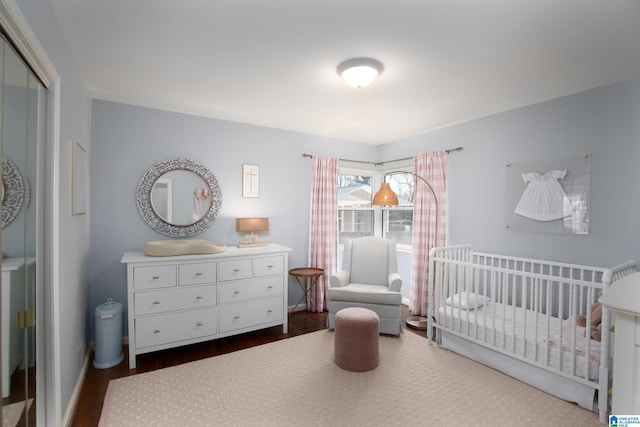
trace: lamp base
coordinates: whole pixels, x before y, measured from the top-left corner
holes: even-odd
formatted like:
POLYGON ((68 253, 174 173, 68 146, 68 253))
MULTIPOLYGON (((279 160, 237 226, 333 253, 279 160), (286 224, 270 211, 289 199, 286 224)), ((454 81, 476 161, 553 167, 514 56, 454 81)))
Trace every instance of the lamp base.
POLYGON ((426 317, 416 316, 409 316, 406 320, 406 325, 410 328, 420 330, 426 330, 428 327, 428 320, 426 317))
POLYGON ((261 239, 260 239, 258 235, 252 232, 252 233, 245 235, 243 239, 238 243, 237 247, 242 248, 246 248, 266 246, 269 245, 261 239))

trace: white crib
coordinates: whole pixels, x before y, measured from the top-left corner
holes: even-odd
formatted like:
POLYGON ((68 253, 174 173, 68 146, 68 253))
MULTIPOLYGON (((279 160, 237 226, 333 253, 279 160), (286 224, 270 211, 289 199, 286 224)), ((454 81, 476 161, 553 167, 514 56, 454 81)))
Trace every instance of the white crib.
POLYGON ((630 261, 613 268, 601 268, 473 252, 470 245, 433 248, 430 253, 430 292, 428 316, 428 336, 431 343, 433 329, 437 329, 437 341, 441 346, 492 367, 560 398, 577 403, 582 407, 600 412, 600 422, 606 422, 608 415, 608 392, 610 383, 611 337, 612 315, 603 307, 601 334, 601 342, 591 339, 585 328, 576 325, 576 315, 584 315, 588 326, 591 322, 591 307, 614 281, 636 271, 636 262, 630 261))

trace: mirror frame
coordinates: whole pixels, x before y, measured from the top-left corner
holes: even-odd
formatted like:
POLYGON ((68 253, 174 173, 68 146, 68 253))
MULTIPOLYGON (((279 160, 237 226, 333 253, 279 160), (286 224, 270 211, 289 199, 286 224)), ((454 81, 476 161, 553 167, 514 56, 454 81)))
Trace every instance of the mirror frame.
POLYGON ((136 192, 136 201, 138 210, 144 221, 154 230, 166 236, 178 238, 192 237, 209 229, 217 218, 222 205, 222 193, 216 177, 207 167, 186 158, 177 157, 157 162, 146 171, 139 181, 136 192), (211 192, 211 206, 205 215, 198 221, 192 224, 182 226, 168 223, 154 211, 151 201, 151 192, 157 180, 164 174, 176 170, 184 170, 193 172, 202 178, 207 184, 211 192))

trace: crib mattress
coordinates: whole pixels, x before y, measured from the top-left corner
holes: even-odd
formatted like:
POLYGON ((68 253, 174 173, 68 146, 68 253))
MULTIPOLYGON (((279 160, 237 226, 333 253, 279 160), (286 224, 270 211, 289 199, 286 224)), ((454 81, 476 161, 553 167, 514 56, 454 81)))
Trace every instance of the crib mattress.
POLYGON ((497 303, 488 303, 476 309, 463 309, 447 305, 439 308, 437 321, 439 325, 492 347, 517 355, 541 366, 547 366, 574 376, 593 381, 598 381, 600 358, 600 342, 584 339, 584 328, 577 327, 573 318, 564 320, 514 306, 497 303), (587 371, 585 364, 588 365, 588 376, 584 375, 587 371), (584 357, 588 352, 589 358, 584 357), (572 339, 574 332, 576 337, 572 339))

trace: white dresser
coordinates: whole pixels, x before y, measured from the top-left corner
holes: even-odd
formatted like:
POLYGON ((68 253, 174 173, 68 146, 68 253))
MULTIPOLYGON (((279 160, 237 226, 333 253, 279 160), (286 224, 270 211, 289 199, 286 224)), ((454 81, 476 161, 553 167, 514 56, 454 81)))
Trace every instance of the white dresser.
POLYGON ((615 282, 604 294, 600 299, 601 303, 613 311, 615 316, 612 398, 612 415, 635 415, 640 414, 640 272, 627 276, 615 282))
POLYGON ((288 253, 292 249, 276 244, 270 244, 264 247, 250 248, 229 247, 225 252, 211 255, 192 255, 165 257, 150 257, 141 252, 128 252, 123 255, 121 262, 127 264, 129 365, 130 370, 136 367, 136 355, 173 347, 195 343, 279 325, 283 325, 283 334, 288 332, 287 314, 288 298, 288 253))

